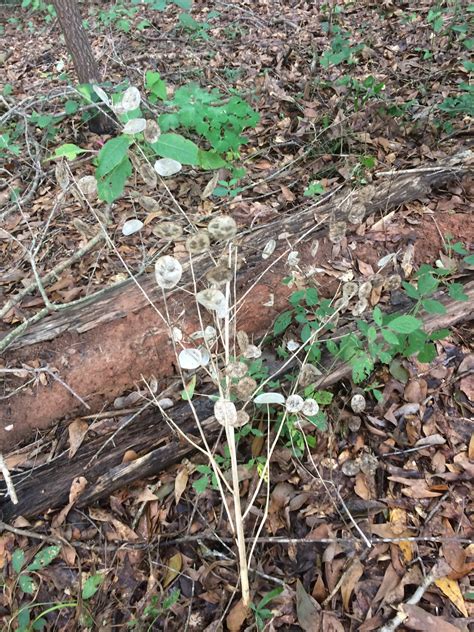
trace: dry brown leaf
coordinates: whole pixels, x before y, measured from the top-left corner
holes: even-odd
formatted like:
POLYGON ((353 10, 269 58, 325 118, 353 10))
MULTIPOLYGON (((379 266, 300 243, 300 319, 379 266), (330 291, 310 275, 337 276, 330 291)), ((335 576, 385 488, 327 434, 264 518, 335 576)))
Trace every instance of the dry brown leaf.
POLYGON ((442 577, 442 578, 434 580, 436 585, 443 593, 456 607, 466 618, 468 615, 467 609, 458 583, 456 580, 450 579, 446 577, 442 577))
POLYGON ((176 578, 180 574, 182 566, 183 561, 181 553, 177 552, 167 560, 166 565, 166 571, 165 576, 163 580, 163 588, 168 587, 176 578))
POLYGON ((296 608, 298 623, 304 632, 321 632, 321 607, 317 601, 306 592, 300 580, 298 578, 296 586, 296 608))
POLYGON ((226 622, 229 632, 240 632, 249 614, 249 608, 245 606, 240 599, 231 609, 229 613, 226 618, 226 622))
POLYGON ((470 401, 474 401, 474 373, 461 379, 459 383, 459 387, 470 401))
POLYGON ((441 617, 430 614, 418 606, 417 605, 401 604, 401 610, 407 614, 408 618, 403 623, 406 628, 423 632, 432 632, 432 630, 436 630, 436 632, 460 632, 459 628, 449 623, 441 617))
POLYGON ((182 466, 179 470, 176 476, 175 481, 174 494, 175 492, 175 501, 177 505, 181 497, 186 488, 189 478, 189 471, 187 466, 182 466))
POLYGON ((89 507, 89 514, 91 519, 100 521, 112 525, 116 532, 117 539, 126 541, 127 540, 134 541, 138 539, 138 535, 129 527, 117 519, 109 512, 97 507, 89 507))
POLYGON ((349 612, 350 599, 355 586, 362 575, 364 570, 363 566, 359 559, 354 559, 349 568, 345 572, 342 579, 341 593, 342 597, 344 610, 349 612))
POLYGON ((87 485, 88 481, 85 477, 77 477, 72 480, 69 495, 69 501, 67 505, 53 518, 52 523, 52 527, 56 528, 60 526, 64 523, 65 519, 75 502, 87 485))
POLYGON ((342 624, 337 618, 334 614, 327 612, 323 612, 323 617, 321 629, 324 632, 343 632, 346 630, 342 624))
POLYGON ((87 421, 76 418, 68 427, 68 432, 70 448, 69 449, 69 458, 72 458, 74 456, 81 445, 86 434, 88 429, 88 425, 87 421))

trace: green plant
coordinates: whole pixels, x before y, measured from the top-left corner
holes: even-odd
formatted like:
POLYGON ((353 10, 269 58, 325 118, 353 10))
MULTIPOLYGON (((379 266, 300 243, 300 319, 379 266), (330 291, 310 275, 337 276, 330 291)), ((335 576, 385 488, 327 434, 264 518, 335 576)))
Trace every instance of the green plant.
MULTIPOLYGON (((60 554, 61 546, 50 546, 44 548, 35 555, 31 563, 25 566, 25 552, 21 549, 16 549, 12 556, 12 567, 16 576, 16 583, 23 593, 32 597, 32 601, 20 607, 18 611, 12 620, 16 620, 16 632, 30 632, 44 629, 47 623, 46 617, 49 613, 66 608, 77 608, 78 601, 51 603, 36 603, 34 597, 39 588, 35 577, 40 577, 40 571, 50 565, 60 554), (39 613, 32 619, 33 609, 40 609, 39 613)), ((82 588, 81 598, 83 602, 89 600, 94 596, 104 579, 104 574, 97 573, 88 577, 82 588)), ((92 620, 86 608, 82 614, 82 620, 85 626, 91 626, 92 620)))
POLYGON ((144 631, 149 632, 154 629, 154 626, 159 617, 163 616, 173 605, 177 603, 180 597, 180 590, 176 588, 172 590, 167 596, 163 597, 156 595, 151 595, 149 604, 144 609, 139 619, 133 619, 128 622, 127 626, 130 628, 137 628, 144 631), (144 629, 143 624, 147 624, 144 629))
POLYGON ((305 190, 304 192, 304 196, 311 197, 323 194, 325 191, 324 186, 318 181, 312 181, 305 190))
MULTIPOLYGON (((349 34, 341 29, 338 25, 332 25, 332 31, 334 34, 330 44, 330 49, 323 52, 320 58, 320 64, 323 68, 327 68, 341 64, 346 63, 351 65, 356 63, 356 56, 365 46, 362 44, 351 46, 349 34)), ((323 30, 329 31, 329 24, 325 30, 323 24, 323 30)))
POLYGON ((53 5, 43 0, 22 0, 21 7, 25 9, 28 9, 33 12, 42 14, 43 18, 47 23, 51 23, 56 17, 56 12, 53 5))
POLYGON ((283 587, 277 587, 262 597, 258 604, 251 603, 250 606, 255 618, 255 622, 259 631, 263 630, 266 622, 272 618, 273 614, 271 610, 266 607, 269 603, 283 592, 283 587))
MULTIPOLYGON (((180 27, 194 38, 197 39, 209 40, 210 38, 208 32, 212 27, 208 21, 204 22, 200 22, 196 20, 188 13, 183 12, 179 16, 179 23, 180 27)), ((207 19, 210 20, 219 16, 219 13, 215 11, 208 12, 207 19)))

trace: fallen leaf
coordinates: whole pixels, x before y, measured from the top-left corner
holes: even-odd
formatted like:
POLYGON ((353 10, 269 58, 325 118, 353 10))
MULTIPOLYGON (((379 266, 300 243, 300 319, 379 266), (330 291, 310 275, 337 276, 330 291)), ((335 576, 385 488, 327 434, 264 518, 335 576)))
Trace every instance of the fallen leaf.
POLYGON ((342 596, 344 610, 349 612, 350 599, 355 586, 362 575, 364 570, 362 563, 358 559, 354 559, 349 568, 345 572, 342 578, 341 594, 342 596))
POLYGON ((436 585, 443 593, 456 607, 466 618, 468 614, 463 597, 457 581, 446 577, 434 580, 436 585))
POLYGON ((321 632, 321 607, 317 601, 306 592, 300 580, 297 580, 296 589, 296 609, 298 622, 304 632, 321 632))
POLYGON ((188 482, 189 476, 189 472, 188 467, 184 466, 179 470, 175 479, 175 486, 174 490, 175 494, 175 501, 177 505, 181 497, 186 488, 188 482))
POLYGON ((245 606, 240 599, 231 609, 229 613, 226 618, 226 622, 229 632, 239 632, 246 620, 249 614, 249 608, 245 606))
POLYGON ((451 624, 441 617, 430 614, 418 606, 406 604, 401 604, 400 609, 408 615, 408 618, 403 622, 404 626, 410 629, 425 632, 431 632, 432 630, 436 630, 436 632, 460 632, 459 628, 451 624))
POLYGON ((73 421, 68 427, 69 442, 70 446, 69 451, 69 457, 70 459, 74 456, 81 445, 89 427, 87 421, 78 418, 73 421))
POLYGON ((69 501, 67 505, 53 518, 52 523, 52 527, 55 528, 61 526, 64 522, 70 510, 74 504, 77 499, 85 488, 88 482, 85 477, 77 477, 72 480, 69 495, 69 501))
POLYGON ((163 588, 168 587, 176 578, 179 574, 181 570, 182 566, 182 558, 181 553, 178 552, 169 558, 166 564, 167 567, 165 576, 163 580, 163 588))

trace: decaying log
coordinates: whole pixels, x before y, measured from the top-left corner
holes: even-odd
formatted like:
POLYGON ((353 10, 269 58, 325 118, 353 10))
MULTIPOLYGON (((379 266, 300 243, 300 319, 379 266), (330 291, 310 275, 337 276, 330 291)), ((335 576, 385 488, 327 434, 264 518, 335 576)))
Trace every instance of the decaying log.
MULTIPOLYGON (((84 444, 71 460, 67 453, 25 475, 18 474, 13 477, 19 502, 16 506, 5 495, 0 500, 0 519, 6 522, 20 515, 26 517, 40 514, 48 510, 64 506, 68 501, 71 485, 75 477, 80 476, 87 478, 87 485, 77 501, 76 506, 83 507, 110 495, 114 491, 141 479, 154 475, 179 462, 194 449, 192 445, 172 432, 157 410, 153 408, 144 412, 121 430, 94 439, 84 444), (123 464, 123 456, 128 449, 138 453, 138 459, 123 464), (114 440, 103 449, 105 442, 115 433, 114 440)), ((474 317, 474 281, 464 287, 469 301, 457 303, 445 298, 446 313, 442 315, 431 315, 425 321, 425 330, 430 331, 452 326, 460 322, 470 320, 474 317)), ((202 398, 195 401, 194 405, 209 444, 212 445, 221 428, 212 416, 213 404, 210 399, 202 398)), ((185 434, 190 436, 196 444, 201 445, 200 436, 187 403, 182 402, 169 411, 171 418, 185 434)), ((346 364, 337 364, 322 375, 317 388, 326 388, 351 375, 351 368, 346 364)), ((325 356, 322 364, 330 367, 333 363, 332 358, 325 356)), ((280 364, 283 373, 290 367, 280 364)))
MULTIPOLYGON (((5 354, 6 366, 16 367, 39 360, 40 364, 56 371, 61 380, 50 380, 48 386, 40 385, 19 391, 1 403, 0 416, 0 451, 6 452, 19 441, 28 437, 35 428, 46 428, 58 420, 100 410, 106 404, 141 380, 153 375, 159 380, 172 374, 175 358, 168 327, 156 311, 164 312, 164 304, 152 274, 145 274, 139 279, 141 290, 134 281, 129 281, 80 306, 53 313, 32 326, 10 345, 5 354), (148 303, 151 298, 157 309, 148 303), (84 399, 90 409, 83 406, 84 399)), ((237 298, 245 296, 238 313, 238 327, 257 337, 265 331, 277 314, 286 308, 289 290, 281 281, 288 273, 285 256, 296 244, 302 268, 309 268, 313 260, 311 243, 327 234, 329 222, 347 219, 349 207, 357 204, 363 208, 363 215, 383 214, 403 203, 426 197, 429 191, 467 173, 472 167, 472 152, 467 151, 439 165, 392 177, 357 192, 342 191, 326 203, 291 216, 283 216, 270 224, 242 233, 238 240, 239 248, 246 260, 237 277, 237 298), (270 259, 262 260, 262 249, 271 237, 277 242, 276 250, 270 259)), ((192 296, 178 289, 167 294, 167 304, 172 323, 180 328, 186 335, 200 328, 192 296)), ((206 254, 194 261, 194 271, 198 282, 211 264, 206 254)), ((192 276, 188 265, 183 278, 183 286, 192 289, 192 276)))

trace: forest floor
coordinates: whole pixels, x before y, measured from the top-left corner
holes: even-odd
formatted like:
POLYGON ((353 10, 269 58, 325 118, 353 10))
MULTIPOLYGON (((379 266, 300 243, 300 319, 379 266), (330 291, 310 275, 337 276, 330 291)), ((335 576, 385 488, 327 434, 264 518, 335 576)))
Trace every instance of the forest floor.
MULTIPOLYGON (((239 601, 239 572, 233 538, 218 490, 202 484, 207 461, 195 455, 151 478, 134 483, 83 509, 73 507, 80 490, 71 489, 71 505, 33 516, 18 516, 0 529, 0 562, 3 578, 0 612, 3 630, 245 630, 412 630, 467 631, 474 620, 472 517, 472 477, 474 473, 474 359, 471 323, 460 321, 444 339, 435 341, 436 357, 429 363, 410 356, 376 368, 358 389, 348 377, 328 389, 324 427, 284 432, 271 458, 268 491, 258 494, 245 534, 255 544, 250 569, 253 608, 246 620, 239 601), (354 392, 364 395, 365 409, 354 412, 350 405, 354 392), (393 622, 398 611, 407 619, 393 622)), ((180 20, 178 6, 156 11, 152 4, 88 3, 87 29, 106 81, 142 86, 146 70, 158 71, 172 90, 192 81, 230 96, 234 90, 251 104, 260 117, 239 154, 246 173, 220 198, 210 186, 210 172, 191 168, 167 180, 167 187, 152 193, 138 179, 112 207, 107 226, 116 248, 101 243, 69 266, 46 291, 54 304, 77 300, 147 268, 163 247, 153 231, 156 222, 180 209, 198 226, 218 210, 232 215, 241 230, 255 229, 283 215, 289 218, 345 185, 359 191, 405 170, 429 167, 472 147, 472 6, 462 2, 339 2, 324 4, 291 0, 245 0, 234 2, 194 2, 191 21, 180 20), (124 237, 122 225, 132 217, 144 222, 143 230, 124 237), (144 209, 143 196, 154 195, 158 210, 144 209)), ((70 142, 90 152, 69 163, 75 180, 93 173, 90 160, 109 138, 91 133, 75 106, 74 71, 56 22, 40 5, 37 11, 3 7, 3 39, 8 51, 2 60, 0 135, 5 153, 1 177, 0 204, 8 211, 0 225, 0 309, 30 283, 73 256, 96 234, 96 217, 77 195, 63 193, 50 155, 56 147, 70 142)), ((336 298, 342 283, 372 281, 384 266, 412 282, 421 265, 450 269, 449 281, 472 281, 473 213, 473 171, 394 209, 384 220, 372 214, 337 243, 326 238, 314 254, 315 284, 321 297, 336 298)), ((62 421, 3 452, 14 482, 35 478, 35 469, 121 425, 123 412, 143 404, 143 384, 127 390, 119 402, 109 402, 106 416, 62 421)), ((245 505, 255 491, 267 445, 265 414, 256 415, 256 430, 240 437, 241 495, 245 505)), ((3 379, 0 421, 4 422, 14 379, 30 379, 29 388, 46 388, 50 379, 39 358, 32 357, 12 372, 10 362, 0 360, 3 379)), ((37 290, 16 303, 0 320, 0 334, 5 335, 44 307, 44 296, 37 290)), ((371 307, 396 308, 401 295, 397 289, 372 296, 371 307)), ((182 241, 165 252, 179 258, 185 253, 182 241)), ((297 326, 287 330, 285 342, 302 332, 297 326)), ((229 453, 219 444, 216 453, 224 464, 229 453)))

